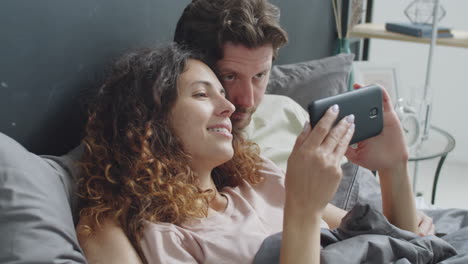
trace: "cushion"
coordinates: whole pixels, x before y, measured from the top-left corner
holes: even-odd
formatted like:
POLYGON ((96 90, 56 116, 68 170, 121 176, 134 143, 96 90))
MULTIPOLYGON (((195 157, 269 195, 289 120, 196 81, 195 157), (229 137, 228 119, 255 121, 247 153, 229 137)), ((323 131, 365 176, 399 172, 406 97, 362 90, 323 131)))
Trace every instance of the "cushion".
POLYGON ((352 68, 352 63, 354 58, 354 54, 339 54, 334 56, 328 57, 322 59, 284 65, 277 65, 273 66, 270 76, 270 80, 267 89, 267 93, 274 94, 284 95, 293 99, 306 110, 310 101, 338 94, 347 91, 349 75, 352 68))
POLYGON ((74 182, 70 169, 73 169, 72 158, 67 156, 61 157, 40 157, 29 152, 18 143, 0 132, 0 263, 87 263, 78 243, 72 213, 75 203, 72 193, 74 192, 74 182))

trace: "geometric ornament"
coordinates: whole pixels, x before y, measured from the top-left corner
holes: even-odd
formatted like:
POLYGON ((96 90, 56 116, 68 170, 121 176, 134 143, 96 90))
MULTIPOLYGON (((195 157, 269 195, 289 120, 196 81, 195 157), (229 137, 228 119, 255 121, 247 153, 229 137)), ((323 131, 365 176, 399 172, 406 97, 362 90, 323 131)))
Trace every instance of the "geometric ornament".
MULTIPOLYGON (((409 4, 406 8, 404 12, 408 19, 413 23, 432 24, 434 11, 435 1, 433 0, 415 0, 409 4)), ((438 16, 438 21, 442 20, 446 13, 446 12, 442 5, 439 5, 438 16)))

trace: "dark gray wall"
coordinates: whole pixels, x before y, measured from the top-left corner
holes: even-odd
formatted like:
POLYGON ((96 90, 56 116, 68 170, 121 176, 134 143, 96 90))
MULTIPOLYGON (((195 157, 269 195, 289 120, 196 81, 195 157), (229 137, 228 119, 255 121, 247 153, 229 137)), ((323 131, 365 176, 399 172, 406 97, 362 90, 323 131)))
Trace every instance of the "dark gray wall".
POLYGON ((106 64, 114 57, 126 49, 148 45, 153 43, 171 40, 174 29, 179 16, 188 1, 161 0, 155 1, 141 0, 2 0, 0 7, 0 131, 16 139, 30 150, 37 153, 60 154, 78 144, 81 132, 82 116, 77 99, 82 89, 94 84, 106 64))
MULTIPOLYGON (((171 40, 176 23, 184 7, 190 1, 184 0, 1 0, 0 5, 0 131, 14 138, 32 152, 40 154, 62 154, 78 144, 81 136, 84 116, 78 102, 84 88, 94 85, 111 59, 125 50, 171 40)), ((281 23, 289 33, 290 43, 282 50, 276 63, 288 63, 324 57, 332 53, 335 37, 331 6, 331 1, 315 0, 277 0, 272 2, 278 5, 282 11, 281 23)))
POLYGON ((275 63, 282 64, 326 57, 331 55, 335 48, 336 34, 331 1, 325 0, 271 0, 271 2, 278 6, 281 11, 281 16, 280 21, 283 28, 288 32, 289 38, 289 42, 280 52, 278 59, 275 63))

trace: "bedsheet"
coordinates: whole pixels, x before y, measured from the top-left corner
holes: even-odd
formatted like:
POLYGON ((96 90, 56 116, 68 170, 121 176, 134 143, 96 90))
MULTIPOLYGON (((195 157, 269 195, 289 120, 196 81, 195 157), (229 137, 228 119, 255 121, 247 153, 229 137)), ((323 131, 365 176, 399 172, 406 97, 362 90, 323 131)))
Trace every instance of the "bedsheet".
MULTIPOLYGON (((428 210, 424 211, 432 217, 436 226, 436 236, 432 235, 421 237, 415 234, 398 228, 388 222, 385 216, 379 211, 366 204, 356 204, 343 220, 339 228, 333 230, 321 229, 321 263, 440 263, 450 264, 463 263, 468 263, 468 211, 458 209, 428 210)), ((281 243, 281 232, 267 238, 262 245, 254 260, 254 264, 279 263, 279 255, 281 243)))

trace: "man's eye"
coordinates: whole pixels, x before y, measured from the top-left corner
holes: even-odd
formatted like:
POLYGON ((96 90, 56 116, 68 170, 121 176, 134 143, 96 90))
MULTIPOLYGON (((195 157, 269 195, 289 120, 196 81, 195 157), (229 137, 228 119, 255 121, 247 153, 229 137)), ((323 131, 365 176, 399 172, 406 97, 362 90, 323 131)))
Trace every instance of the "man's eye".
POLYGON ((200 93, 197 93, 193 96, 196 97, 207 97, 207 93, 203 92, 198 92, 200 93))
POLYGON ((261 79, 267 74, 264 72, 260 73, 259 73, 255 75, 256 80, 257 79, 261 79))
POLYGON ((226 74, 228 75, 224 75, 221 77, 222 81, 233 81, 235 79, 235 75, 233 74, 226 74))
POLYGON ((223 88, 220 92, 221 95, 226 98, 226 90, 224 89, 223 88))

